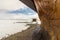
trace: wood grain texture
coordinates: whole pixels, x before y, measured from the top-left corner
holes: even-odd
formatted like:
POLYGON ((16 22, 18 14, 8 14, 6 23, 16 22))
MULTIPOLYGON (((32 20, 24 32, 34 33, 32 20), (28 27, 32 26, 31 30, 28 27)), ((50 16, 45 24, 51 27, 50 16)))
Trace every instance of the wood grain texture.
POLYGON ((50 34, 51 38, 51 40, 60 40, 60 0, 34 0, 35 5, 40 19, 41 21, 41 26, 50 34))

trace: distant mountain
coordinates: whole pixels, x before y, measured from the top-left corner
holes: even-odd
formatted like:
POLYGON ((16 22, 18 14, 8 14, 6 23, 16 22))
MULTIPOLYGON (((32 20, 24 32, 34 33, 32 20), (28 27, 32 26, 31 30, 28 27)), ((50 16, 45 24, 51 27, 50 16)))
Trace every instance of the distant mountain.
POLYGON ((17 14, 21 13, 27 15, 33 15, 37 13, 31 9, 27 7, 25 8, 16 10, 10 11, 8 11, 8 13, 12 13, 17 14))

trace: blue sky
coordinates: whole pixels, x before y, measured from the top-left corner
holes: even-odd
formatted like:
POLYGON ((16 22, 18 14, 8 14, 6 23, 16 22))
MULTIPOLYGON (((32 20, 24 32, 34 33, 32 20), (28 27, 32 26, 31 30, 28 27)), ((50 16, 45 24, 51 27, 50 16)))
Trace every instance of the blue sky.
POLYGON ((14 19, 18 18, 21 19, 19 18, 29 17, 36 17, 37 16, 35 11, 34 11, 21 2, 18 0, 0 0, 0 19, 12 19, 16 18, 14 19), (32 16, 32 15, 33 15, 34 16, 32 16))
POLYGON ((17 14, 21 13, 27 15, 32 15, 36 14, 36 12, 30 8, 28 7, 25 8, 16 10, 10 11, 7 12, 13 14, 17 14))

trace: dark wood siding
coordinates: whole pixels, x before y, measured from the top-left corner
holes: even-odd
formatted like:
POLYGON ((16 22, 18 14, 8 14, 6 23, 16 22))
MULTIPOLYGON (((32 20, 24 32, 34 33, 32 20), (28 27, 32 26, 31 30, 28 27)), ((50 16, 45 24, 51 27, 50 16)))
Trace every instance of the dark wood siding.
POLYGON ((19 0, 22 2, 35 11, 36 11, 36 9, 33 1, 31 0, 19 0))

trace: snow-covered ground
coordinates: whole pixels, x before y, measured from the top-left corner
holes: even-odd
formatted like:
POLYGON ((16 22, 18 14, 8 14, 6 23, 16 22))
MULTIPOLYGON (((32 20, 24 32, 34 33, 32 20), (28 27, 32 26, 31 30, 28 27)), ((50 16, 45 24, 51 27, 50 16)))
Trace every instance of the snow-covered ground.
POLYGON ((2 37, 6 37, 10 35, 14 34, 18 32, 22 32, 20 31, 25 30, 29 27, 31 26, 26 26, 27 23, 23 23, 24 22, 31 22, 31 20, 29 19, 25 20, 0 20, 0 40, 2 37), (22 23, 20 23, 21 21, 22 23))
POLYGON ((23 30, 27 29, 29 26, 24 26, 27 24, 25 23, 17 23, 15 22, 22 21, 24 20, 0 20, 0 39, 3 37, 10 35, 15 33, 20 32, 23 30))

